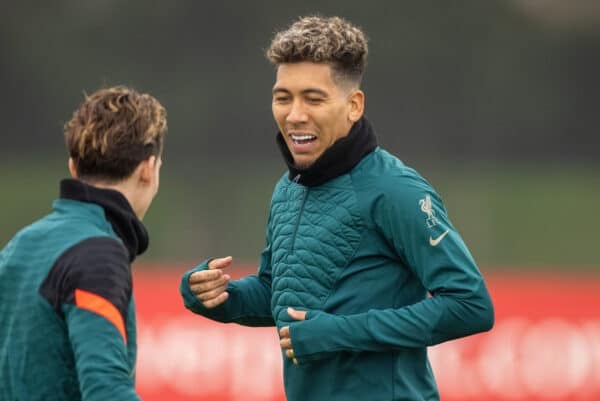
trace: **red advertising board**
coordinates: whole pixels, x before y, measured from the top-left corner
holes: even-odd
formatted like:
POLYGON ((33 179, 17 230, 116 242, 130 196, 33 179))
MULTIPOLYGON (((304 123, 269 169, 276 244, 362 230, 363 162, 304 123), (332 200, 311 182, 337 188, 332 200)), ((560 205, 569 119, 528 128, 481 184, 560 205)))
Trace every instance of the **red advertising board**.
MULTIPOLYGON (((431 347, 429 353, 443 401, 495 400, 518 401, 588 401, 600 399, 600 275, 561 275, 539 271, 526 274, 486 274, 486 279, 495 305, 496 323, 493 331, 431 347)), ((137 388, 144 401, 195 401, 222 400, 269 401, 284 400, 281 372, 281 358, 276 330, 272 328, 249 328, 231 324, 220 324, 190 313, 183 307, 178 288, 183 269, 175 268, 169 270, 139 270, 135 277, 135 292, 138 311, 138 343, 137 388)))

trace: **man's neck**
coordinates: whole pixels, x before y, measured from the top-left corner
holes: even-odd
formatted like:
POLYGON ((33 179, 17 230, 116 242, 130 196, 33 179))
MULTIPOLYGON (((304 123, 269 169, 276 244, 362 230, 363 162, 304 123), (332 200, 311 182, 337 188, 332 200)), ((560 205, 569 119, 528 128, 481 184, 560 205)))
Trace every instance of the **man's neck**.
POLYGON ((138 219, 142 220, 144 216, 144 213, 141 213, 139 205, 136 194, 135 183, 133 180, 133 176, 115 183, 100 181, 91 181, 81 180, 89 185, 102 189, 108 189, 120 192, 127 200, 131 206, 138 219))

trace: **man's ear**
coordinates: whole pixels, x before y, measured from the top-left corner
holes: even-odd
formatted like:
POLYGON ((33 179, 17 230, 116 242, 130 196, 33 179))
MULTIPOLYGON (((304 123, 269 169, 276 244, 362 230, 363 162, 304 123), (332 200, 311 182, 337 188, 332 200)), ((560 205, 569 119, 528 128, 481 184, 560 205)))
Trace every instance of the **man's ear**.
POLYGON ((142 183, 146 184, 151 183, 154 176, 154 171, 156 166, 157 160, 157 156, 151 156, 147 159, 142 161, 138 167, 139 173, 139 178, 142 183))
POLYGON ((68 161, 68 166, 70 174, 72 178, 77 179, 78 177, 78 175, 74 160, 70 157, 68 161))
POLYGON ((349 98, 350 106, 350 111, 348 117, 351 122, 354 123, 359 120, 362 116, 364 112, 365 98, 364 92, 359 89, 355 89, 351 94, 349 98))

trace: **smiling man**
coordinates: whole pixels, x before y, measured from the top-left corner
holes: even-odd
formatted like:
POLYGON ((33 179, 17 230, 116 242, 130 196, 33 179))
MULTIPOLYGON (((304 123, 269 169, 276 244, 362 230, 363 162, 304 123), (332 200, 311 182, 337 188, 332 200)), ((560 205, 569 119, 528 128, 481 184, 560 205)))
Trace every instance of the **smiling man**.
POLYGON ((305 17, 275 36, 266 55, 277 69, 272 108, 279 131, 276 139, 289 170, 278 182, 272 195, 266 242, 257 274, 233 281, 223 270, 233 262, 231 257, 209 260, 182 276, 181 289, 185 305, 194 312, 221 322, 235 322, 249 326, 277 325, 284 362, 284 385, 288 401, 377 400, 440 400, 427 355, 428 346, 491 329, 494 319, 492 303, 480 272, 459 234, 449 221, 443 203, 433 188, 415 171, 378 146, 372 125, 364 116, 365 94, 359 89, 367 58, 367 44, 363 31, 341 18, 305 17))
POLYGON ((299 171, 307 169, 328 149, 341 138, 347 136, 354 123, 360 119, 364 108, 364 93, 351 85, 347 88, 336 83, 345 77, 340 76, 334 81, 330 65, 303 61, 294 63, 282 63, 277 70, 277 80, 273 90, 273 115, 282 133, 277 139, 283 140, 293 159, 293 167, 299 171))

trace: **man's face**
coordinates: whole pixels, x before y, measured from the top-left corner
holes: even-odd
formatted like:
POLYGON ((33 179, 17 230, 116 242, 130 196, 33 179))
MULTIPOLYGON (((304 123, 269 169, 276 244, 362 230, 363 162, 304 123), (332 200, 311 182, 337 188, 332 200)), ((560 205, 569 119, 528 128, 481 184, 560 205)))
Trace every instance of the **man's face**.
POLYGON ((313 164, 318 157, 338 139, 348 134, 354 122, 358 120, 362 114, 362 102, 358 106, 356 97, 358 92, 359 96, 358 101, 363 102, 363 93, 356 89, 345 89, 333 82, 330 65, 310 62, 283 63, 278 66, 276 80, 273 90, 273 97, 272 108, 274 118, 293 157, 297 168, 304 169, 313 164))

